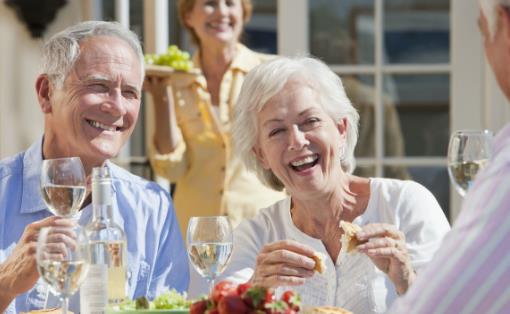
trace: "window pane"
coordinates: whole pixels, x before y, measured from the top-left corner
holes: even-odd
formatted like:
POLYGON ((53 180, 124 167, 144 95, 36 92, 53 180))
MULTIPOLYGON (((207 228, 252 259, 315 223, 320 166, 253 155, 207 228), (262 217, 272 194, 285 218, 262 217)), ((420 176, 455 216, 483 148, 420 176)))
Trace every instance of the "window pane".
POLYGON ((277 2, 273 0, 254 0, 253 2, 254 8, 252 17, 249 23, 245 27, 245 31, 242 37, 242 41, 250 48, 258 52, 276 54, 277 52, 277 2))
POLYGON ((368 178, 369 177, 375 177, 375 166, 357 166, 354 172, 353 173, 354 175, 368 178))
POLYGON ((355 153, 356 157, 375 157, 375 122, 374 103, 375 99, 374 78, 372 75, 359 75, 349 76, 345 75, 341 76, 346 92, 354 107, 357 109, 360 116, 359 131, 358 130, 359 135, 355 153))
POLYGON ((374 64, 374 0, 311 0, 307 2, 309 6, 310 40, 309 46, 311 54, 316 56, 330 64, 374 64))
POLYGON ((384 2, 384 58, 386 63, 449 63, 450 24, 449 11, 449 0, 388 0, 384 2))
MULTIPOLYGON (((449 205, 450 199, 449 192, 450 190, 448 173, 446 167, 427 167, 423 166, 421 167, 409 167, 408 169, 411 179, 425 186, 435 197, 447 217, 449 217, 449 205)), ((384 174, 385 177, 392 177, 392 169, 388 166, 384 168, 385 173, 384 174)))
MULTIPOLYGON (((385 103, 396 108, 396 112, 392 110, 386 112, 385 121, 387 125, 386 130, 390 130, 390 124, 397 125, 400 121, 401 135, 386 135, 387 141, 397 141, 403 136, 406 156, 435 156, 442 157, 446 155, 449 133, 449 75, 444 75, 385 75, 383 81, 385 93, 385 103), (395 113, 399 119, 395 119, 395 113)), ((387 150, 384 155, 392 157, 398 156, 399 149, 395 150, 387 150)))

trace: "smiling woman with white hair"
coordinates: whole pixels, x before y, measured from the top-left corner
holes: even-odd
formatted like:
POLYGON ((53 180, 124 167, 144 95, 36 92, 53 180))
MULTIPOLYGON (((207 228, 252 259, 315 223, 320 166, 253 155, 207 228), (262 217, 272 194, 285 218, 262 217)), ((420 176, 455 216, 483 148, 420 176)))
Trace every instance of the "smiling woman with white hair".
POLYGON ((254 170, 262 181, 275 190, 285 189, 289 197, 259 212, 258 216, 242 223, 235 231, 233 257, 223 277, 238 282, 250 281, 254 285, 284 289, 291 288, 301 294, 304 303, 308 305, 332 305, 344 307, 356 313, 383 313, 397 295, 405 293, 420 268, 429 261, 450 227, 433 194, 415 182, 377 178, 363 178, 352 175, 355 165, 353 153, 356 144, 358 115, 345 93, 340 78, 323 63, 313 58, 279 58, 258 66, 247 75, 234 113, 233 136, 238 152, 250 169, 254 170), (359 243, 354 253, 342 250, 340 221, 352 222, 362 227, 355 236, 359 243), (322 273, 315 272, 317 255, 322 256, 325 268, 322 273))

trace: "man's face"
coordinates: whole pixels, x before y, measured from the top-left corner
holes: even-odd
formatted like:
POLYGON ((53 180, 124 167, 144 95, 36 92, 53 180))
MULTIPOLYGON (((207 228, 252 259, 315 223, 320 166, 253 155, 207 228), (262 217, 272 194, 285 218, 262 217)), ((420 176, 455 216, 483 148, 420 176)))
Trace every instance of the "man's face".
POLYGON ((490 65, 502 90, 510 100, 510 81, 508 65, 510 61, 510 38, 507 37, 510 32, 510 25, 507 10, 500 6, 497 11, 496 15, 497 21, 495 32, 491 39, 488 22, 482 10, 480 12, 478 23, 480 31, 483 37, 485 54, 490 65))
POLYGON ((86 39, 81 42, 80 55, 67 77, 61 89, 56 89, 50 97, 51 112, 46 115, 46 137, 56 149, 56 154, 63 155, 78 156, 90 162, 100 163, 109 158, 116 156, 131 134, 135 126, 140 106, 142 80, 141 67, 138 57, 131 47, 124 41, 115 37, 101 36, 86 39))

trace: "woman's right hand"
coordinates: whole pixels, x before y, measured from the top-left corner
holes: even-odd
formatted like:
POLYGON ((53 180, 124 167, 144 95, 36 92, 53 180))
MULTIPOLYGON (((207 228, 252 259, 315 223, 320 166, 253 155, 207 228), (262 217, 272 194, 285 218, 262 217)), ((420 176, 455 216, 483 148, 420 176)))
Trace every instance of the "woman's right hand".
POLYGON ((313 276, 314 272, 315 262, 312 257, 315 251, 311 248, 296 241, 290 240, 282 240, 265 245, 259 253, 256 260, 256 264, 254 273, 250 281, 253 285, 265 287, 290 286, 300 285, 304 283, 306 278, 313 276))

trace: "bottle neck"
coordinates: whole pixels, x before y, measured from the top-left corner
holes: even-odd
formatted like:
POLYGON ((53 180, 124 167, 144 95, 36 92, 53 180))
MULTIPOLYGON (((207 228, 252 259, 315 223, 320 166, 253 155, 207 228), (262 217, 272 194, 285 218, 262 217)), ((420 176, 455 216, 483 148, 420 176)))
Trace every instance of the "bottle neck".
POLYGON ((92 193, 93 215, 93 220, 111 220, 112 216, 112 201, 113 197, 112 188, 112 184, 111 180, 107 179, 102 179, 104 180, 93 181, 92 186, 92 193))

